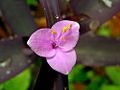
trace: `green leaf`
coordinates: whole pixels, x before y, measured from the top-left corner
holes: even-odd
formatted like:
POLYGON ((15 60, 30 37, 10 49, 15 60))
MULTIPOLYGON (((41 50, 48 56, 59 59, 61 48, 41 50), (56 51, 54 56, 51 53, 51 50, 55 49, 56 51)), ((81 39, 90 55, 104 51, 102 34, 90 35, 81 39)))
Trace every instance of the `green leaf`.
POLYGON ((31 80, 31 70, 29 69, 27 69, 15 77, 11 79, 4 83, 4 90, 28 90, 31 80))
POLYGON ((97 35, 98 35, 106 37, 110 37, 110 36, 112 32, 110 28, 106 25, 102 25, 98 31, 97 30, 97 35))
MULTIPOLYGON (((120 67, 109 66, 111 67, 106 67, 105 69, 106 73, 110 79, 111 79, 114 84, 119 85, 120 85, 120 67)), ((120 90, 120 89, 119 88, 119 90, 120 90)))
POLYGON ((37 5, 37 0, 26 0, 27 4, 30 5, 37 5))
POLYGON ((73 83, 77 82, 81 83, 79 82, 83 82, 86 81, 87 77, 86 79, 86 74, 83 69, 85 67, 82 65, 76 65, 73 69, 71 73, 70 72, 68 79, 69 77, 69 82, 73 83))
POLYGON ((100 86, 103 82, 104 84, 104 78, 103 78, 100 76, 96 75, 95 77, 95 74, 91 81, 89 85, 88 83, 88 87, 87 85, 86 90, 100 90, 100 86))
POLYGON ((114 85, 103 85, 100 90, 120 90, 120 86, 114 85))
POLYGON ((3 90, 3 84, 0 84, 0 90, 3 90))
POLYGON ((74 90, 74 84, 70 83, 69 84, 69 90, 74 90))
POLYGON ((87 77, 91 80, 93 77, 94 79, 95 74, 93 70, 89 70, 91 71, 86 72, 87 77))

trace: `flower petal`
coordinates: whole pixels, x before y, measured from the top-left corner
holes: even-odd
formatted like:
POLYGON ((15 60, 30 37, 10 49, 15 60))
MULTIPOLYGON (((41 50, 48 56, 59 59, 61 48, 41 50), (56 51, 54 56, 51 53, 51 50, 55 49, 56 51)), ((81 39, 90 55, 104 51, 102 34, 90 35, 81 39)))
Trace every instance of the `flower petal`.
POLYGON ((36 54, 40 56, 46 57, 50 57, 54 56, 56 52, 55 49, 52 48, 51 40, 52 36, 51 33, 51 29, 46 29, 48 28, 44 29, 40 29, 33 33, 30 37, 27 43, 36 54))
POLYGON ((67 74, 71 71, 72 67, 75 65, 76 61, 76 54, 75 50, 70 51, 68 52, 64 52, 58 49, 56 55, 52 58, 47 58, 47 61, 50 66, 55 70, 61 73, 66 75, 67 74))
POLYGON ((66 26, 66 28, 69 24, 73 24, 73 28, 74 30, 74 25, 79 27, 79 24, 73 21, 65 20, 61 20, 63 21, 60 21, 54 24, 51 29, 54 29, 57 33, 58 34, 57 37, 59 37, 62 33, 63 28, 66 26))
POLYGON ((74 48, 76 45, 79 38, 79 32, 80 26, 77 22, 73 22, 74 21, 70 22, 73 24, 72 25, 70 29, 71 30, 69 30, 61 36, 60 40, 59 44, 60 42, 60 46, 58 46, 64 50, 64 51, 68 51, 74 48))

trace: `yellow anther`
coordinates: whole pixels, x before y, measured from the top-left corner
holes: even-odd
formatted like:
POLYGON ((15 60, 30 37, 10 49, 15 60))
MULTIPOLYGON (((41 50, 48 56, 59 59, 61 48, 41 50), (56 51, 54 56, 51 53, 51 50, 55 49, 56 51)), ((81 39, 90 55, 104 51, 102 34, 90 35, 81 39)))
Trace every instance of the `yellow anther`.
POLYGON ((64 33, 71 28, 72 24, 68 24, 67 28, 65 25, 63 28, 62 33, 64 33))
POLYGON ((62 41, 66 42, 66 39, 63 35, 62 40, 62 41))
POLYGON ((64 25, 62 32, 65 33, 67 31, 67 27, 65 26, 64 25))
POLYGON ((69 24, 67 27, 67 29, 70 29, 72 25, 73 24, 69 24))
POLYGON ((53 29, 52 28, 52 34, 54 35, 58 33, 53 29))

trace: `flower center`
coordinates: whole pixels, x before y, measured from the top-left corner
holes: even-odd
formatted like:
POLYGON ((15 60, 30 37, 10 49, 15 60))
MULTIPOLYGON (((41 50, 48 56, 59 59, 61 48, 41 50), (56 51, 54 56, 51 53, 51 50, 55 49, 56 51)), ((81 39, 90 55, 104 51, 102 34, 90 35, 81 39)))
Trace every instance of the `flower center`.
POLYGON ((52 48, 54 49, 58 47, 56 43, 54 41, 52 44, 52 48))
MULTIPOLYGON (((66 40, 65 36, 62 36, 63 34, 70 30, 70 29, 72 25, 72 23, 68 24, 68 25, 63 27, 62 32, 62 34, 61 32, 58 39, 62 38, 60 39, 64 42, 66 42, 66 40)), ((53 40, 52 41, 52 48, 55 49, 58 47, 59 47, 59 43, 61 43, 61 42, 53 40)), ((55 39, 55 35, 57 35, 57 31, 56 33, 55 29, 52 28, 51 33, 55 39)))

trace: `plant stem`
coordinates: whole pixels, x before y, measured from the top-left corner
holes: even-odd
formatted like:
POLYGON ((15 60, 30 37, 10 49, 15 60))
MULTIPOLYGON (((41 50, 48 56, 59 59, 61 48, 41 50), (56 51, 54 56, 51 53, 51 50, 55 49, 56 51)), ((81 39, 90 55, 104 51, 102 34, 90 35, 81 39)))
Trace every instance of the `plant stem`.
MULTIPOLYGON (((42 58, 45 60, 43 60, 39 75, 38 76, 34 89, 35 90, 69 90, 68 85, 68 77, 67 75, 63 75, 53 70, 47 63, 45 58, 42 58)), ((44 9, 44 10, 46 17, 47 23, 47 27, 49 27, 49 28, 56 22, 61 20, 60 12, 59 7, 59 0, 40 0, 41 3, 44 9)))
POLYGON ((40 0, 41 4, 43 7, 45 14, 47 23, 47 27, 49 27, 49 28, 56 22, 61 20, 60 12, 59 5, 59 0, 40 0))

